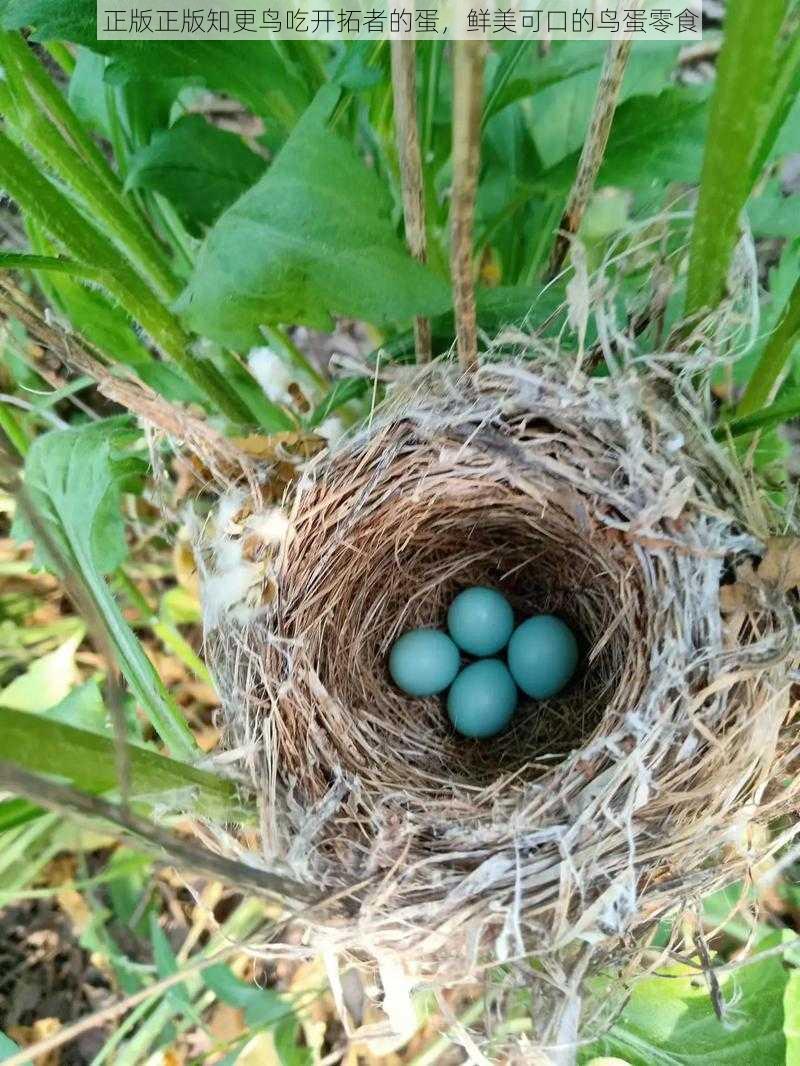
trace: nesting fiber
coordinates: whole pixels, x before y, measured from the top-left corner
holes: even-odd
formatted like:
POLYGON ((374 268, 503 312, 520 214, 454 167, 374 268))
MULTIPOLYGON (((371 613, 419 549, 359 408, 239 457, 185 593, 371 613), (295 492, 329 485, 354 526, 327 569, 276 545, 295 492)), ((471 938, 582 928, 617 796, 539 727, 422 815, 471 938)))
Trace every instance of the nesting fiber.
MULTIPOLYGON (((778 519, 727 448, 712 441, 698 396, 663 369, 645 379, 631 372, 594 379, 539 351, 536 359, 483 365, 468 381, 450 364, 402 374, 366 429, 310 463, 284 502, 285 536, 248 551, 249 589, 235 607, 209 604, 208 655, 223 696, 227 746, 237 749, 263 799, 263 859, 346 901, 345 916, 326 918, 324 908, 310 919, 318 934, 356 952, 392 951, 409 958, 422 975, 469 975, 500 959, 537 959, 540 972, 557 974, 556 959, 628 946, 653 921, 746 874, 771 846, 760 829, 797 804, 793 682, 798 663, 797 599, 772 532, 778 519), (552 700, 522 704, 509 731, 487 742, 469 742, 452 732, 440 699, 408 699, 391 684, 385 665, 392 642, 409 627, 441 625, 456 591, 476 583, 498 587, 521 615, 550 611, 564 617, 580 636, 584 665, 571 689, 552 700)), ((201 552, 212 583, 220 544, 240 543, 260 518, 242 498, 201 552)))

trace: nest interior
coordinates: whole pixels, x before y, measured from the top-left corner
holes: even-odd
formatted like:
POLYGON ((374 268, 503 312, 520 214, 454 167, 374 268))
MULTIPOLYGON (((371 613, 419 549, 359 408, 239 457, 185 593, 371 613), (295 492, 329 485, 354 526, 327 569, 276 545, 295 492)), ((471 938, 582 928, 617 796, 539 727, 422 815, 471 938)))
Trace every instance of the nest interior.
POLYGON ((630 374, 599 381, 551 365, 487 364, 467 383, 452 369, 436 367, 397 383, 372 425, 309 469, 286 504, 290 530, 278 549, 264 547, 246 615, 223 619, 209 634, 209 655, 223 693, 229 744, 244 750, 263 798, 266 858, 329 890, 353 890, 359 903, 350 931, 357 942, 450 957, 463 969, 465 956, 543 956, 570 943, 594 944, 628 935, 643 923, 745 874, 755 860, 753 831, 794 805, 791 677, 798 658, 795 602, 781 583, 754 585, 732 616, 725 614, 721 589, 762 557, 773 518, 729 454, 707 437, 697 396, 675 388, 667 399, 630 374), (459 589, 478 582, 502 589, 520 617, 545 610, 563 616, 579 634, 583 661, 574 685, 556 699, 522 705, 510 730, 490 742, 467 741, 452 731, 441 699, 409 699, 392 686, 387 670, 388 651, 399 633, 415 625, 442 625, 448 603, 459 589))

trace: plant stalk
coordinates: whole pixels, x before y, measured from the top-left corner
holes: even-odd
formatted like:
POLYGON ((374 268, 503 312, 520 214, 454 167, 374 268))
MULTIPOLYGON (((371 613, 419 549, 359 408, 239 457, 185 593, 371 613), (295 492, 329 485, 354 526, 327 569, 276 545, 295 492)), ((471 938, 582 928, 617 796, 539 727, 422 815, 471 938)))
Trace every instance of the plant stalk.
POLYGON ((548 267, 548 277, 553 278, 560 272, 568 252, 571 240, 578 231, 595 187, 596 180, 604 157, 632 46, 632 40, 611 41, 605 57, 589 127, 582 151, 576 176, 557 232, 548 267))
POLYGON ((797 280, 777 327, 767 342, 758 363, 751 376, 746 389, 736 410, 737 419, 754 414, 774 399, 784 370, 800 337, 800 279, 797 280))
POLYGON ((480 157, 480 127, 484 74, 487 45, 482 41, 458 41, 455 45, 454 61, 452 221, 451 259, 458 358, 463 371, 471 372, 477 368, 477 323, 473 260, 473 226, 480 157))
MULTIPOLYGON (((424 265, 427 258, 426 225, 423 173, 417 115, 415 42, 411 40, 392 40, 391 45, 391 60, 396 142, 401 177, 406 241, 412 256, 424 265)), ((418 315, 414 321, 414 330, 417 361, 421 363, 429 362, 432 354, 431 329, 429 318, 418 315)))

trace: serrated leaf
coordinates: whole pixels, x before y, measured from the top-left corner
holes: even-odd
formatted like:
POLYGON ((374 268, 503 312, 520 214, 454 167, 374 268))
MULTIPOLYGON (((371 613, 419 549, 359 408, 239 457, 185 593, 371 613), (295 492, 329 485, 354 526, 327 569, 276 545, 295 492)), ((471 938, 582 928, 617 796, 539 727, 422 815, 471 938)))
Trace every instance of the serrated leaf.
POLYGON ((129 450, 134 435, 128 418, 112 418, 75 429, 50 431, 35 440, 26 457, 24 483, 30 503, 47 527, 49 538, 45 543, 18 517, 13 531, 16 538, 34 536, 39 557, 52 571, 79 581, 93 601, 104 622, 128 684, 160 736, 176 756, 188 759, 196 755, 196 744, 186 722, 122 614, 103 576, 117 568, 128 554, 121 508, 122 493, 135 487, 147 467, 144 461, 129 450))
POLYGON ((247 147, 240 137, 212 125, 199 115, 186 115, 169 128, 156 133, 149 144, 139 149, 130 160, 125 189, 148 189, 159 193, 171 202, 191 232, 199 236, 205 226, 209 226, 264 173, 266 162, 247 147))
MULTIPOLYGON (((25 461, 25 486, 40 514, 47 519, 51 533, 59 541, 59 546, 76 560, 90 553, 92 568, 103 574, 108 574, 121 564, 128 552, 121 509, 122 493, 133 488, 146 471, 147 463, 129 451, 132 435, 132 424, 126 416, 104 420, 74 429, 52 431, 41 436, 33 444, 25 461)), ((48 567, 58 572, 58 560, 48 558, 46 545, 36 544, 41 557, 48 567)), ((14 531, 17 537, 30 535, 19 520, 14 531)))
POLYGON ((160 78, 150 73, 150 77, 132 78, 122 85, 111 85, 106 81, 107 58, 85 47, 78 47, 76 67, 70 79, 68 94, 70 105, 83 123, 110 140, 113 136, 113 122, 109 107, 109 98, 117 103, 118 118, 133 146, 146 143, 154 131, 167 126, 171 109, 182 87, 187 84, 187 79, 160 78))
POLYGON ((333 314, 349 315, 379 324, 405 322, 416 314, 436 314, 450 303, 447 285, 408 255, 391 222, 392 202, 387 188, 363 164, 351 146, 325 126, 338 97, 338 88, 327 86, 320 93, 262 179, 222 216, 207 236, 194 271, 177 307, 192 328, 223 343, 251 347, 259 341, 259 325, 292 321, 323 329, 330 327, 333 314))

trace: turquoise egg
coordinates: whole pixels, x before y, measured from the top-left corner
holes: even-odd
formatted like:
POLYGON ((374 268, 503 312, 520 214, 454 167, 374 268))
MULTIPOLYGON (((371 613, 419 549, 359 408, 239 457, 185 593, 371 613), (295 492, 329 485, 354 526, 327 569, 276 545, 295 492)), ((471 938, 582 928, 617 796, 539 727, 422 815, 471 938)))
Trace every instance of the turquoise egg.
POLYGON ((573 676, 578 662, 578 645, 572 630, 558 617, 546 614, 534 616, 525 621, 514 631, 508 646, 508 662, 511 673, 518 686, 528 695, 540 699, 554 696, 564 688, 573 676))
POLYGON ((503 649, 510 639, 514 626, 514 616, 511 606, 503 595, 492 588, 477 586, 464 590, 456 596, 448 611, 447 624, 450 635, 459 647, 469 654, 480 657, 494 655, 503 649))
POLYGON ((507 666, 498 659, 483 659, 464 668, 453 683, 448 694, 447 707, 450 719, 455 729, 464 736, 481 739, 494 736, 507 726, 516 708, 518 700, 517 688, 507 666))
POLYGON ((453 641, 441 630, 420 628, 407 632, 394 643, 389 657, 389 671, 396 685, 411 696, 428 696, 441 692, 451 684, 460 667, 460 653, 453 641))

